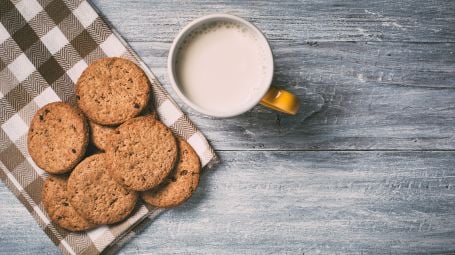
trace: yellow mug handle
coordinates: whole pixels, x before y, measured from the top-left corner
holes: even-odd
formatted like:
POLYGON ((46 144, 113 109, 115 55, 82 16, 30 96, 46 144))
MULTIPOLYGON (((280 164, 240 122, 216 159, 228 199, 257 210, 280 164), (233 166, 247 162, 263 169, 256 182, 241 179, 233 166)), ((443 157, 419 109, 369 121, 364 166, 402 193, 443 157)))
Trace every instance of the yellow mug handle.
POLYGON ((300 106, 300 102, 298 97, 291 93, 285 90, 271 86, 267 92, 260 102, 262 105, 272 109, 278 111, 289 114, 294 115, 299 111, 300 106))

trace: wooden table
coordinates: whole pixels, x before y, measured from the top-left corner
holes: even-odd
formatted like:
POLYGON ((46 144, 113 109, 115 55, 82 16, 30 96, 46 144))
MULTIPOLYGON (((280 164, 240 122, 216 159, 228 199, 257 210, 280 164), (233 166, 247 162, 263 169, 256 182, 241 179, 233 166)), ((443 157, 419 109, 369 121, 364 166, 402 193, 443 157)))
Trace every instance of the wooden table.
MULTIPOLYGON (((173 96, 211 141, 223 161, 216 169, 205 174, 199 189, 191 200, 183 206, 166 212, 121 250, 120 254, 279 254, 350 253, 355 254, 440 253, 455 252, 455 1, 393 0, 357 1, 352 0, 251 2, 243 1, 137 1, 96 0, 95 4, 105 15, 152 69, 173 96), (274 83, 298 94, 303 103, 303 109, 296 117, 278 114, 258 106, 250 112, 232 119, 216 120, 205 117, 185 107, 172 91, 166 71, 167 54, 174 36, 187 23, 197 17, 216 12, 236 14, 254 22, 269 38, 275 57, 276 66, 274 83)), ((0 254, 58 254, 58 250, 38 227, 26 210, 4 185, 0 183, 0 254)))

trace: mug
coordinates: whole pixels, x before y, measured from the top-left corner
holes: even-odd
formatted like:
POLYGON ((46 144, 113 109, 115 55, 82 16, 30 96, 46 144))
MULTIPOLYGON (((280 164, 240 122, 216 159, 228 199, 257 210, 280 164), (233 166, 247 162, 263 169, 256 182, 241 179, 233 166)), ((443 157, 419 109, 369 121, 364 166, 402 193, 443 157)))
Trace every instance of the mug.
MULTIPOLYGON (((239 17, 228 14, 211 14, 197 19, 191 22, 179 32, 172 44, 168 57, 168 72, 171 84, 177 95, 188 105, 195 110, 206 115, 220 118, 237 116, 250 110, 259 103, 274 110, 293 115, 298 112, 300 105, 299 99, 293 94, 283 89, 272 86, 274 63, 272 52, 269 43, 261 31, 251 23, 239 17), (259 85, 255 88, 254 93, 249 93, 248 98, 243 105, 225 109, 221 112, 214 111, 211 107, 202 107, 196 102, 188 97, 187 92, 183 89, 181 80, 177 71, 177 63, 179 60, 179 51, 182 51, 182 46, 191 41, 191 37, 196 33, 210 24, 216 24, 216 22, 223 24, 238 24, 240 29, 248 29, 250 34, 254 36, 256 44, 261 47, 261 64, 264 70, 261 74, 259 85)), ((246 93, 238 89, 233 91, 229 90, 229 93, 246 93)))

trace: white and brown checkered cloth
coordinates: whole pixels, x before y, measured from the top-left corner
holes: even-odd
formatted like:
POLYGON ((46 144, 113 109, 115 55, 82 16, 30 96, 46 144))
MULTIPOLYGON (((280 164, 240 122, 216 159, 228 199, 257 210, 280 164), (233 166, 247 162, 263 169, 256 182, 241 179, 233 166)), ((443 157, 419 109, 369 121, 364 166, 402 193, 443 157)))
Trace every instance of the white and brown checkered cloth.
POLYGON ((26 143, 27 130, 33 115, 41 106, 54 101, 65 101, 75 104, 74 85, 83 70, 92 62, 103 57, 119 56, 132 60, 145 70, 152 84, 155 108, 161 120, 177 134, 185 138, 193 147, 199 156, 203 166, 208 167, 217 162, 217 156, 205 138, 175 104, 155 77, 123 39, 105 21, 89 2, 80 0, 0 0, 0 178, 25 206, 52 241, 66 254, 96 254, 113 251, 148 224, 161 210, 140 204, 131 216, 120 224, 100 227, 91 231, 80 233, 69 232, 53 224, 44 210, 41 201, 41 193, 43 182, 49 176, 33 162, 28 153, 26 143))

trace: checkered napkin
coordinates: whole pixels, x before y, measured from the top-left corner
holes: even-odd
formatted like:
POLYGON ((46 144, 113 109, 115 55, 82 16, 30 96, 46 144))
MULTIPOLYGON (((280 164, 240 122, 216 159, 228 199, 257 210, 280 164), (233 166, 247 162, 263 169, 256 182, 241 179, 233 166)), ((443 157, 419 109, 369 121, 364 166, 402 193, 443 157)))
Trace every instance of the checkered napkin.
POLYGON ((48 103, 61 100, 75 104, 74 85, 83 70, 91 63, 100 58, 118 56, 132 60, 143 68, 151 81, 155 108, 161 120, 177 134, 185 138, 193 147, 201 159, 202 165, 208 167, 217 162, 217 157, 205 138, 173 102, 155 77, 128 45, 123 40, 103 19, 88 1, 78 0, 0 0, 0 171, 0 178, 25 206, 52 241, 66 254, 98 254, 103 251, 114 250, 148 224, 161 210, 143 205, 139 205, 128 219, 118 225, 102 226, 89 232, 71 233, 51 223, 41 203, 41 193, 43 182, 49 176, 34 163, 27 152, 26 139, 28 127, 34 113, 41 107, 48 103))

